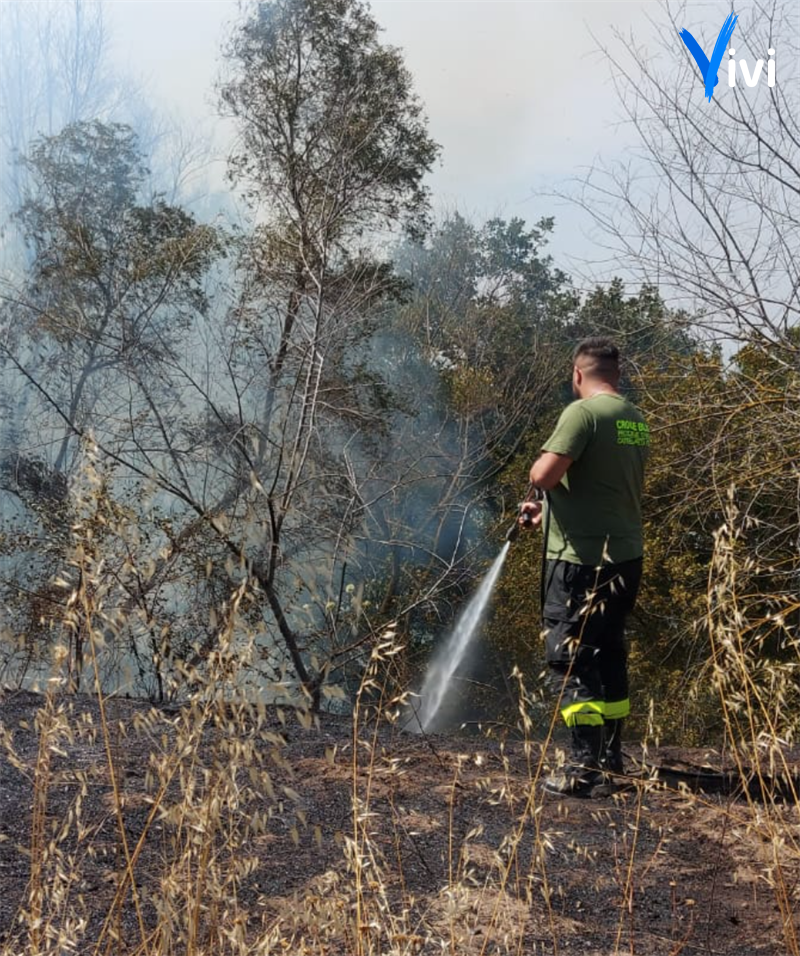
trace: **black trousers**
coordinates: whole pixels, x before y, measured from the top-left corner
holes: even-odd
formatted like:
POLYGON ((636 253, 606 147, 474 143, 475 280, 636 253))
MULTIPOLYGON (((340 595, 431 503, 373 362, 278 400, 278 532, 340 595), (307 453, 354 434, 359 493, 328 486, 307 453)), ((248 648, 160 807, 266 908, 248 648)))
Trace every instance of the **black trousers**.
POLYGON ((634 606, 642 574, 642 558, 622 563, 596 566, 574 564, 563 561, 547 561, 543 615, 547 660, 553 680, 561 693, 561 714, 568 727, 602 726, 605 721, 626 718, 630 711, 626 645, 624 639, 625 619, 634 606))

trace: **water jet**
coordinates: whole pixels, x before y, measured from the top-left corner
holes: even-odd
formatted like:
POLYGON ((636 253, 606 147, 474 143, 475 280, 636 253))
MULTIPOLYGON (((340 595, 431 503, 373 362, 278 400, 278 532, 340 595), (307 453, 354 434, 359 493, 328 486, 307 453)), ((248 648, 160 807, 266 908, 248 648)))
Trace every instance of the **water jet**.
POLYGON ((464 663, 478 631, 495 585, 510 548, 511 541, 507 540, 476 592, 459 616, 450 635, 436 652, 428 668, 419 694, 410 705, 412 712, 404 723, 404 729, 415 733, 428 732, 435 728, 435 722, 452 687, 453 679, 460 665, 464 663))

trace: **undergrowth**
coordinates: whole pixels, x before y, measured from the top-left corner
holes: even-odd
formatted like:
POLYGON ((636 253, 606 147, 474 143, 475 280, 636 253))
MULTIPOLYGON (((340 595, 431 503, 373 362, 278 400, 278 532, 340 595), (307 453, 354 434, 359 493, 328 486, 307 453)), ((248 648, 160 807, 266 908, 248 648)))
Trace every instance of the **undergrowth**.
POLYGON ((787 623, 792 607, 756 603, 746 597, 757 569, 747 555, 743 526, 731 505, 729 521, 717 534, 705 623, 711 654, 705 678, 717 691, 726 730, 723 754, 738 771, 742 791, 724 799, 685 790, 669 792, 658 778, 652 738, 642 741, 641 773, 632 789, 578 811, 569 801, 544 802, 538 784, 557 755, 555 714, 545 727, 532 724, 533 701, 522 674, 514 672, 521 707, 517 739, 489 743, 414 739, 413 749, 397 727, 404 700, 388 696, 386 676, 401 649, 392 628, 373 647, 352 707, 349 736, 324 741, 319 717, 302 695, 284 707, 266 707, 247 675, 258 645, 244 613, 258 586, 245 576, 217 612, 217 640, 200 668, 185 671, 182 704, 164 711, 131 706, 102 692, 103 656, 112 642, 113 618, 104 611, 100 560, 85 539, 72 553, 79 571, 64 629, 80 629, 94 682, 93 707, 68 692, 71 673, 67 642, 57 643, 35 721, 36 752, 21 753, 18 728, 2 726, 6 771, 23 774, 29 790, 28 844, 15 849, 26 861, 26 887, 12 926, 6 927, 2 951, 9 956, 132 954, 139 956, 270 956, 274 954, 380 956, 600 952, 583 948, 582 933, 603 941, 603 954, 739 953, 716 940, 711 921, 696 922, 677 878, 665 880, 665 854, 702 820, 719 847, 719 866, 705 878, 710 902, 724 908, 732 871, 747 865, 754 899, 768 893, 778 914, 773 952, 800 956, 797 928, 800 863, 796 770, 787 759, 798 701, 796 637, 787 623), (332 820, 310 817, 307 787, 333 787, 346 781, 349 811, 340 830, 332 820), (289 891, 278 892, 275 867, 292 867, 292 849, 321 864, 289 891), (325 744, 312 777, 290 759, 296 735, 309 735, 325 744), (648 931, 642 914, 657 902, 671 907, 660 932, 648 931), (781 661, 767 664, 759 656, 760 643, 777 635, 785 647, 781 661), (67 812, 52 812, 56 792, 69 792, 67 812), (105 813, 87 809, 101 791, 105 813), (438 816, 423 808, 436 790, 438 816), (603 903, 602 925, 588 912, 603 903))

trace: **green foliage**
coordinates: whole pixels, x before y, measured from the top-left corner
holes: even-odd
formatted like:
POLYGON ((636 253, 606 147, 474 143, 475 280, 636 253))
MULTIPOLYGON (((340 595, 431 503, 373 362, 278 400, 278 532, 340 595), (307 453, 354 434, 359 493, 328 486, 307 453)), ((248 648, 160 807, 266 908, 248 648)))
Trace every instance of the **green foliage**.
POLYGON ((627 294, 622 279, 614 278, 607 288, 597 287, 582 303, 571 330, 576 342, 584 337, 592 335, 608 336, 618 344, 627 364, 635 368, 643 364, 659 366, 672 360, 673 356, 691 354, 695 347, 691 332, 691 316, 681 310, 668 309, 656 287, 645 283, 636 295, 627 294))
POLYGON ((201 282, 214 259, 223 252, 222 237, 216 229, 196 223, 190 215, 156 197, 148 203, 142 202, 146 172, 134 132, 129 127, 96 121, 68 126, 58 135, 37 140, 25 162, 31 183, 31 195, 16 215, 32 254, 24 316, 33 336, 44 337, 91 365, 110 364, 164 354, 179 328, 207 306, 201 282))
POLYGON ((347 243, 380 223, 402 222, 412 230, 424 223, 428 198, 422 179, 438 155, 438 147, 428 136, 421 104, 412 91, 412 81, 398 50, 379 43, 379 26, 359 0, 278 0, 254 4, 226 49, 231 73, 221 86, 222 103, 240 123, 243 147, 232 160, 231 175, 249 184, 251 198, 270 207, 284 241, 306 256, 328 256, 330 243, 347 243))
POLYGON ((398 270, 413 285, 409 300, 398 315, 398 324, 417 344, 423 360, 439 370, 444 384, 443 411, 471 433, 477 469, 501 467, 536 419, 553 383, 553 353, 558 351, 565 321, 576 301, 567 278, 544 251, 554 221, 545 218, 529 228, 518 217, 509 221, 494 218, 478 228, 456 212, 437 227, 426 244, 408 244, 398 251, 398 270))
MULTIPOLYGON (((94 121, 69 125, 58 135, 40 138, 24 160, 32 190, 16 216, 32 254, 24 284, 3 306, 2 360, 19 393, 11 442, 0 458, 0 473, 12 503, 9 521, 13 533, 4 538, 4 577, 1 591, 17 628, 43 652, 63 619, 65 595, 51 584, 67 562, 74 522, 79 438, 92 431, 119 467, 125 462, 97 499, 110 510, 103 520, 109 526, 137 520, 145 534, 153 529, 135 491, 128 503, 137 505, 133 513, 123 506, 120 479, 153 466, 152 430, 145 449, 137 445, 136 427, 143 423, 143 410, 164 398, 161 383, 167 363, 174 361, 186 330, 207 308, 204 281, 214 261, 225 253, 220 230, 199 224, 183 210, 166 204, 161 197, 144 198, 146 170, 133 132, 125 126, 94 121), (42 459, 33 450, 45 442, 53 448, 52 458, 42 459)), ((111 565, 122 558, 110 544, 106 556, 111 565)), ((159 423, 162 434, 171 414, 162 407, 159 423)), ((112 535, 98 536, 105 546, 112 535)))
POLYGON ((710 646, 705 621, 709 590, 714 582, 711 565, 717 531, 726 524, 731 495, 743 523, 742 535, 736 537, 740 614, 752 621, 741 638, 771 660, 797 663, 796 644, 784 640, 782 628, 770 622, 790 620, 797 605, 796 590, 798 525, 795 464, 800 454, 800 432, 797 427, 798 382, 791 368, 791 355, 782 347, 756 339, 737 354, 732 365, 726 369, 718 352, 696 349, 692 356, 675 355, 660 367, 642 367, 637 384, 654 438, 648 471, 647 572, 637 623, 649 652, 641 656, 642 685, 669 682, 673 692, 662 696, 665 727, 681 728, 684 734, 699 740, 722 721, 717 701, 708 693, 710 646))

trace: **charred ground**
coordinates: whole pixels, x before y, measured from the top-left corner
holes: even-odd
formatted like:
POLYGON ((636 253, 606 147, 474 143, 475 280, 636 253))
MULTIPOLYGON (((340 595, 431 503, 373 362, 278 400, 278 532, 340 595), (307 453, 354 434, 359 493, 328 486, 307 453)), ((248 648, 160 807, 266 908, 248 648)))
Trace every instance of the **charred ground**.
MULTIPOLYGON (((183 919, 196 935, 194 952, 210 952, 218 929, 234 914, 242 939, 260 940, 261 952, 303 953, 607 954, 632 953, 647 956, 780 956, 796 933, 800 895, 800 816, 797 801, 757 802, 744 793, 704 794, 669 785, 640 783, 627 792, 592 800, 544 798, 533 785, 540 763, 539 746, 494 739, 410 736, 386 722, 360 722, 327 714, 316 718, 286 709, 257 708, 247 720, 208 710, 192 755, 185 751, 186 710, 155 710, 147 703, 113 699, 105 703, 105 732, 97 700, 88 696, 46 699, 34 693, 7 691, 0 702, 5 748, 0 757, 0 943, 5 954, 56 952, 55 933, 72 940, 65 952, 178 953, 189 949, 183 919), (236 790, 220 788, 225 824, 204 833, 180 807, 204 803, 236 741, 250 739, 254 756, 232 771, 236 790), (33 950, 30 923, 33 890, 43 927, 49 927, 33 950), (245 843, 225 835, 238 819, 250 826, 245 843), (237 877, 226 883, 218 875, 238 861, 237 877), (166 932, 164 900, 172 900, 166 932)), ((648 755, 648 761, 678 767, 724 764, 715 753, 666 750, 648 755)))

